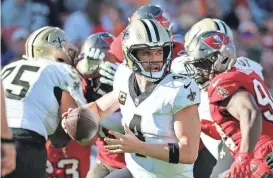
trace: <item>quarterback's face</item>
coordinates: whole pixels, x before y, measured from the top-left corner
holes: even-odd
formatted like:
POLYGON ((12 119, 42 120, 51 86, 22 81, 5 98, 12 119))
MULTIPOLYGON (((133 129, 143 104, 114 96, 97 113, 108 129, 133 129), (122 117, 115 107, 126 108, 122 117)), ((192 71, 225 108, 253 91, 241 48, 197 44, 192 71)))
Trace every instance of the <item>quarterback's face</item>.
POLYGON ((163 48, 150 49, 148 48, 141 48, 143 49, 138 49, 136 52, 136 56, 138 60, 142 63, 143 68, 147 71, 156 72, 160 71, 163 65, 163 48))

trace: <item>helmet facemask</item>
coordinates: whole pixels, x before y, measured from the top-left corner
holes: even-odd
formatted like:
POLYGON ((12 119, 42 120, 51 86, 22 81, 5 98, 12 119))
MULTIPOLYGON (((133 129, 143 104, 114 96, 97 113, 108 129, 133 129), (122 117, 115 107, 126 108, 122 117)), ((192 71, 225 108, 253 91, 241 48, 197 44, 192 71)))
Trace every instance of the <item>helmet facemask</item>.
POLYGON ((217 59, 219 54, 219 52, 216 52, 212 54, 204 59, 203 59, 188 61, 185 62, 185 68, 188 76, 194 79, 201 89, 206 88, 209 84, 209 83, 217 73, 217 72, 214 68, 214 63, 217 59))
POLYGON ((165 28, 156 21, 151 19, 139 19, 141 20, 136 20, 130 23, 128 27, 123 31, 122 40, 122 49, 124 58, 128 66, 133 72, 138 74, 144 77, 147 81, 154 82, 164 78, 168 70, 170 65, 170 61, 172 57, 173 45, 167 32, 165 28), (153 52, 150 50, 158 50, 158 49, 162 50, 163 54, 160 54, 162 58, 157 58, 159 54, 151 54, 156 55, 156 59, 154 59, 150 56, 143 55, 143 57, 140 57, 142 52, 137 50, 144 50, 142 49, 149 50, 146 52, 153 52), (140 55, 137 58, 137 53, 140 55))
POLYGON ((131 58, 132 62, 133 62, 132 69, 135 73, 137 73, 141 75, 147 80, 153 82, 155 82, 165 77, 166 73, 167 75, 168 68, 170 65, 170 61, 172 54, 172 43, 168 42, 170 43, 165 43, 162 47, 160 46, 151 46, 153 47, 146 45, 135 45, 131 47, 128 51, 128 57, 131 58), (137 50, 142 50, 140 49, 155 50, 162 49, 163 55, 163 59, 161 60, 156 61, 152 60, 148 61, 141 61, 137 56, 137 50))
POLYGON ((204 33, 203 33, 196 37, 192 40, 192 44, 186 48, 187 53, 191 57, 189 61, 185 62, 185 67, 189 76, 194 78, 200 86, 200 88, 204 88, 208 86, 210 81, 219 73, 224 72, 228 70, 233 66, 236 61, 236 54, 235 47, 233 43, 228 36, 224 34, 217 31, 209 31, 204 33))

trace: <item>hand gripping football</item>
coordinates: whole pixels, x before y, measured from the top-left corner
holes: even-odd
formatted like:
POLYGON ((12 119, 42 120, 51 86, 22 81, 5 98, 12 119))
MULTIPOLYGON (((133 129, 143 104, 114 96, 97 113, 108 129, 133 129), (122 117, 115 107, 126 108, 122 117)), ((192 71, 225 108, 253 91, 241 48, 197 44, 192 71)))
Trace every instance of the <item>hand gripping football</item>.
POLYGON ((96 134, 98 131, 99 126, 94 114, 89 110, 86 108, 85 108, 79 107, 81 108, 76 108, 71 110, 68 114, 66 118, 64 118, 65 120, 65 126, 64 126, 67 133, 72 139, 81 142, 85 142, 89 141, 94 138, 96 134))

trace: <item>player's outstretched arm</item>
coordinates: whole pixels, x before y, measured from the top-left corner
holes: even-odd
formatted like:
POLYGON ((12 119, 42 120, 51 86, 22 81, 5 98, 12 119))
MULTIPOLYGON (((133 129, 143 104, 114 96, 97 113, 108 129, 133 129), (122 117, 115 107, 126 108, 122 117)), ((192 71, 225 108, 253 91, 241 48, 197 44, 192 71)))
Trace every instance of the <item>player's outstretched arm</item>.
POLYGON ((234 118, 239 120, 240 121, 240 125, 242 137, 240 145, 240 149, 239 152, 241 153, 245 152, 252 153, 252 152, 261 133, 262 129, 262 114, 258 108, 254 98, 251 94, 246 91, 242 90, 238 90, 235 94, 225 100, 221 103, 225 108, 234 118))
POLYGON ((110 153, 122 153, 126 152, 131 153, 138 153, 142 155, 150 157, 164 161, 176 164, 180 163, 189 164, 194 163, 197 157, 199 145, 200 131, 200 125, 199 116, 198 112, 197 105, 192 105, 177 112, 174 116, 174 128, 178 141, 177 143, 161 144, 152 144, 140 141, 128 127, 129 126, 125 126, 126 135, 121 134, 110 130, 110 134, 112 134, 118 139, 105 138, 105 140, 109 145, 105 146, 106 150, 108 148, 110 153))
POLYGON ((246 91, 240 89, 234 94, 220 103, 226 110, 228 112, 236 119, 240 121, 241 136, 240 151, 234 156, 236 157, 230 168, 229 172, 227 176, 228 178, 232 177, 251 177, 250 161, 253 158, 252 153, 258 139, 261 134, 262 128, 262 114, 258 108, 254 98, 251 94, 246 91))
POLYGON ((94 102, 89 103, 83 106, 87 108, 94 113, 99 122, 100 121, 102 120, 119 109, 119 104, 117 96, 115 92, 116 91, 113 91, 103 96, 94 102))

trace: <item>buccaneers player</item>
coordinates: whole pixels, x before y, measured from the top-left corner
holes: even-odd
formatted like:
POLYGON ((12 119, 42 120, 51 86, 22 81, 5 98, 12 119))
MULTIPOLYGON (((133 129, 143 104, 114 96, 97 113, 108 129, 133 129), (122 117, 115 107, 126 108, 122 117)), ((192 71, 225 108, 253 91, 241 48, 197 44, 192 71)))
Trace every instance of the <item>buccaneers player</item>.
POLYGON ((186 35, 185 40, 185 49, 190 58, 185 64, 188 75, 192 76, 197 82, 203 84, 203 87, 207 88, 208 92, 210 107, 210 111, 212 115, 213 123, 225 144, 228 148, 230 153, 235 160, 232 164, 228 173, 227 177, 234 178, 247 177, 261 177, 267 175, 272 174, 265 160, 266 155, 273 151, 273 134, 272 130, 273 124, 273 99, 262 79, 251 69, 237 69, 232 67, 236 61, 236 55, 235 48, 231 39, 226 34, 221 32, 221 29, 214 31, 205 30, 210 28, 205 22, 200 26, 193 26, 186 35))
MULTIPOLYGON (((88 76, 92 76, 92 80, 87 80, 86 95, 89 103, 99 98, 109 92, 113 89, 114 72, 118 64, 115 55, 114 55, 106 51, 110 50, 110 45, 115 37, 111 34, 106 32, 92 34, 87 40, 82 51, 83 57, 89 62, 93 62, 93 64, 88 64, 88 66, 92 66, 94 68, 88 71, 97 70, 96 67, 99 68, 100 75, 93 73, 88 76)), ((125 167, 124 154, 110 154, 104 147, 105 144, 104 139, 106 137, 114 137, 108 133, 109 129, 117 131, 123 133, 124 130, 121 124, 121 116, 120 112, 116 112, 108 117, 107 119, 100 123, 101 127, 99 132, 99 136, 96 140, 95 143, 98 149, 97 158, 96 163, 93 168, 89 170, 87 178, 103 178, 113 171, 121 168, 125 167)), ((86 71, 81 67, 86 67, 86 65, 79 64, 77 68, 81 71, 86 71)), ((80 61, 83 62, 84 60, 80 61)))

